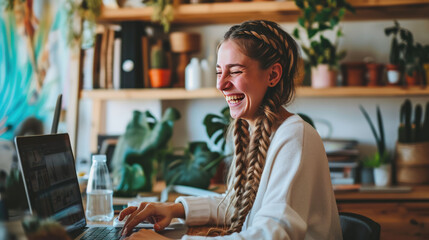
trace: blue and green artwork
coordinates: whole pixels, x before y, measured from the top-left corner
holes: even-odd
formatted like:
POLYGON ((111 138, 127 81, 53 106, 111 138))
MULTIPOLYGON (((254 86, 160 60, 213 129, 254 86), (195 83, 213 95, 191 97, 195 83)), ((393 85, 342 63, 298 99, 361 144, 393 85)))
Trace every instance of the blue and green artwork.
MULTIPOLYGON (((13 9, 6 9, 0 0, 0 139, 12 140, 21 123, 29 118, 35 118, 41 121, 47 130, 51 124, 57 96, 61 93, 66 97, 62 98, 67 100, 69 51, 65 32, 66 18, 65 10, 61 9, 63 1, 37 0, 15 1, 13 9)), ((63 109, 68 104, 64 102, 63 109)))

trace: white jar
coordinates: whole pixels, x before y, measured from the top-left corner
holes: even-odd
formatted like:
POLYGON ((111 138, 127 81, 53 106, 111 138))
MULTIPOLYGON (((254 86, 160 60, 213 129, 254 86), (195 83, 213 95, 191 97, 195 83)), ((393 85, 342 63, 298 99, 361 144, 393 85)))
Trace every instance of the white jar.
POLYGON ((202 71, 199 62, 200 61, 196 58, 192 58, 190 62, 187 66, 185 70, 185 86, 186 90, 193 90, 201 88, 202 71))

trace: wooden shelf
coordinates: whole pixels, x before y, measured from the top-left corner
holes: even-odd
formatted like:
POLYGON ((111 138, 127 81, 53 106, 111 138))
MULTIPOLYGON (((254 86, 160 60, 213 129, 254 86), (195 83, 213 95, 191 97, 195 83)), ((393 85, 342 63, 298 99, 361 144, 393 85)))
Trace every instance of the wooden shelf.
MULTIPOLYGON (((208 24, 231 23, 237 23, 254 17, 276 21, 295 21, 300 14, 299 10, 293 1, 286 1, 282 2, 274 1, 257 1, 253 2, 228 2, 212 3, 190 4, 182 4, 176 7, 175 10, 173 24, 208 24)), ((351 0, 350 2, 356 9, 356 14, 347 14, 345 20, 365 20, 384 19, 407 18, 428 18, 429 6, 429 0, 351 0)), ((144 7, 142 8, 126 8, 114 9, 104 8, 98 20, 100 22, 115 22, 137 20, 150 21, 152 12, 152 7, 144 7)))
MULTIPOLYGON (((87 99, 102 100, 141 100, 150 99, 169 100, 192 99, 215 98, 221 98, 222 94, 215 88, 206 88, 190 91, 180 88, 172 88, 168 89, 133 89, 111 90, 82 90, 82 98, 87 99)), ((308 87, 299 87, 297 90, 297 97, 378 97, 411 96, 425 96, 429 95, 429 88, 414 87, 410 88, 390 87, 336 87, 332 88, 316 89, 308 87)))

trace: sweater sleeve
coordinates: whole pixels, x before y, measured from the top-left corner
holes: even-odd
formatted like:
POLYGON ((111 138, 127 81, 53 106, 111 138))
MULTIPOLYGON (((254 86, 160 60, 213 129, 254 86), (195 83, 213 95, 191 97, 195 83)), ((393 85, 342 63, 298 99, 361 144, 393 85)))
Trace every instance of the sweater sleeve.
POLYGON ((215 196, 193 197, 178 197, 175 202, 180 203, 184 206, 185 214, 185 218, 184 220, 186 225, 190 226, 205 225, 209 224, 214 225, 218 224, 221 225, 228 224, 229 224, 230 217, 225 217, 226 201, 227 200, 223 201, 224 195, 220 196, 215 196))

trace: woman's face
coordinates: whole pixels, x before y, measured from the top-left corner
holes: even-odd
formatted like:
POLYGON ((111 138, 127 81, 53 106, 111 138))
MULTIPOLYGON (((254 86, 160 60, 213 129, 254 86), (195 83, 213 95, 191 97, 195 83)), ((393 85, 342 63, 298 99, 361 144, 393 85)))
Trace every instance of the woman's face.
POLYGON ((221 44, 218 53, 217 68, 217 87, 223 94, 230 108, 230 113, 232 118, 241 118, 247 120, 252 124, 253 120, 255 119, 257 110, 261 103, 269 85, 270 75, 270 69, 265 70, 261 69, 259 62, 244 55, 234 41, 229 40, 221 44))

